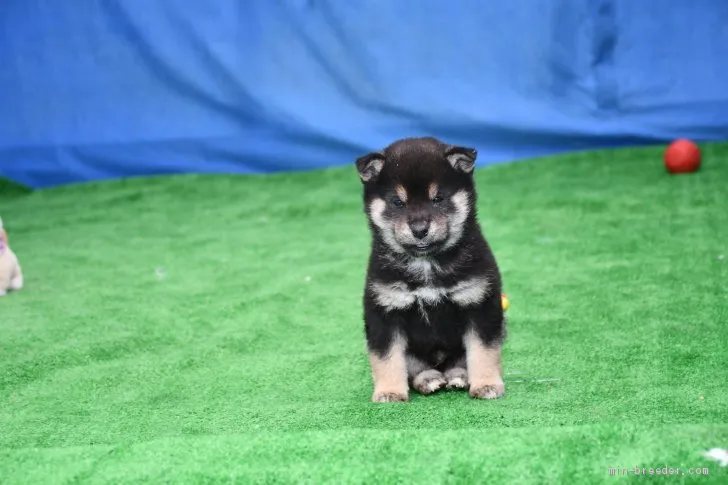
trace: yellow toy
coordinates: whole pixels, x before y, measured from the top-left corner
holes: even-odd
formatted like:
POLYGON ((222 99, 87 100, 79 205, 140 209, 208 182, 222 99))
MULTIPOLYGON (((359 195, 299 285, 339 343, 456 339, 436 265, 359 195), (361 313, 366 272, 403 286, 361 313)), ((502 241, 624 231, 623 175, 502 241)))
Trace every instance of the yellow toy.
POLYGON ((502 294, 502 305, 504 312, 508 310, 509 306, 509 301, 506 295, 504 294, 502 294))

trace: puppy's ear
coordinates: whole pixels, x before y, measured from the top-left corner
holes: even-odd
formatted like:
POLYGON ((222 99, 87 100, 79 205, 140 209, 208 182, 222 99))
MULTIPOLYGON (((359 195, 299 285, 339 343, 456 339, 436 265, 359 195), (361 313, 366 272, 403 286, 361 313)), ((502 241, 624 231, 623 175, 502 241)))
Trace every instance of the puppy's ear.
POLYGON ((475 163, 477 156, 477 150, 473 148, 458 146, 451 146, 453 145, 447 147, 445 155, 447 159, 453 168, 461 172, 468 174, 472 173, 474 171, 475 163))
POLYGON ((383 169, 385 161, 385 158, 383 154, 379 152, 373 152, 356 159, 356 167, 362 182, 365 183, 375 180, 383 169))

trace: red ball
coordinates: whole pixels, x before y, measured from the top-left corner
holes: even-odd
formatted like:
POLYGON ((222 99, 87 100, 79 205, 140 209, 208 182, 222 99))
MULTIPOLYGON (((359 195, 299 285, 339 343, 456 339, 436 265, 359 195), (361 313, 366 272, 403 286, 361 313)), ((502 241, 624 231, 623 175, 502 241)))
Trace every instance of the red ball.
POLYGON ((685 139, 679 139, 672 142, 667 148, 664 154, 664 163, 667 171, 674 174, 683 173, 689 173, 697 171, 701 164, 701 154, 697 145, 692 141, 685 139))

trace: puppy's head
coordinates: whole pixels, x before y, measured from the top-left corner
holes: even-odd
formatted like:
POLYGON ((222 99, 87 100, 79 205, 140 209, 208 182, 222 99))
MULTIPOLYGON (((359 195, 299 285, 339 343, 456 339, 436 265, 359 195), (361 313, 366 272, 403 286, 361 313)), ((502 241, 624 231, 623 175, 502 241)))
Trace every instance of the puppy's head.
POLYGON ((381 151, 365 155, 356 159, 356 167, 364 187, 365 210, 372 228, 377 231, 383 241, 392 251, 416 257, 431 256, 453 247, 460 241, 467 223, 474 216, 475 190, 472 176, 477 154, 475 149, 445 144, 433 138, 408 138, 396 142, 381 151))

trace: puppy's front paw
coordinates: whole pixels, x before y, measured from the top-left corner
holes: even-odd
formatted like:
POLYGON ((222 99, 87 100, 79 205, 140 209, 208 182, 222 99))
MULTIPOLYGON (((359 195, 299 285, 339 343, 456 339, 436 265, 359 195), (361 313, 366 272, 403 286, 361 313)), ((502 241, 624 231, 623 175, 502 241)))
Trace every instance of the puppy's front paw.
POLYGON ((372 402, 377 403, 405 402, 406 402, 410 399, 406 393, 396 392, 383 391, 379 391, 374 393, 372 398, 372 402))
POLYGON ((464 389, 468 387, 468 378, 467 371, 463 368, 456 367, 448 370, 444 375, 447 382, 446 387, 449 389, 464 389))
POLYGON ((495 384, 484 384, 476 386, 471 386, 469 393, 471 397, 481 399, 495 399, 504 396, 505 392, 505 385, 502 383, 495 384))
POLYGON ((431 370, 424 371, 417 375, 413 381, 413 387, 421 394, 425 395, 433 393, 443 388, 447 382, 443 374, 436 370, 431 370))

